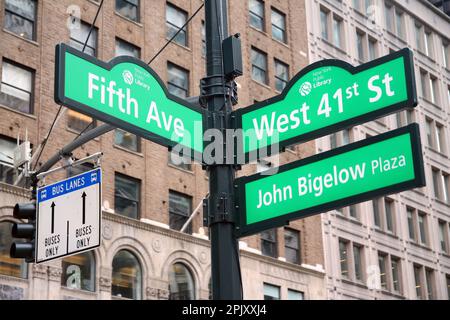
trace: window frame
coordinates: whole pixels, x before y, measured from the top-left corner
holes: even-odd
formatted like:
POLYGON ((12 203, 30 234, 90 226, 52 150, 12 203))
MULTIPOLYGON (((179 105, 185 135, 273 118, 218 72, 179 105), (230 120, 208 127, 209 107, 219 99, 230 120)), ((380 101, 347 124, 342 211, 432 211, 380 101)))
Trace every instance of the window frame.
MULTIPOLYGON (((97 57, 98 55, 98 49, 99 33, 99 29, 95 26, 93 26, 91 34, 90 33, 89 39, 95 35, 95 48, 94 48, 87 43, 86 44, 86 48, 88 48, 94 51, 94 54, 90 56, 97 57)), ((88 38, 84 39, 84 41, 73 38, 70 32, 69 33, 69 46, 71 41, 73 41, 80 45, 84 46, 85 43, 88 38)), ((90 31, 91 25, 91 24, 86 22, 82 20, 80 20, 80 26, 86 26, 90 31)), ((91 55, 85 52, 83 52, 89 55, 91 55)))
POLYGON ((278 242, 278 233, 276 228, 272 228, 274 229, 268 229, 260 233, 260 239, 261 251, 262 255, 269 257, 275 258, 275 259, 279 257, 278 242), (274 250, 273 255, 267 254, 264 252, 263 247, 264 249, 263 243, 265 242, 271 245, 272 246, 274 250), (270 238, 263 236, 270 233, 273 233, 273 239, 275 240, 268 239, 270 238))
POLYGON ((31 0, 35 2, 34 15, 34 20, 30 20, 30 18, 28 18, 17 13, 12 11, 12 10, 6 8, 6 0, 4 3, 4 16, 3 14, 4 19, 4 23, 3 27, 10 32, 14 33, 15 34, 24 39, 35 41, 37 40, 37 31, 38 9, 38 4, 39 4, 37 0, 31 0), (7 29, 5 24, 6 22, 6 13, 8 13, 17 16, 22 19, 26 20, 32 24, 32 34, 31 39, 21 36, 20 35, 15 33, 14 31, 7 29))
POLYGON ((138 2, 137 5, 136 5, 128 0, 121 0, 119 1, 123 1, 134 7, 136 7, 136 20, 124 15, 118 11, 117 10, 117 0, 115 0, 114 11, 120 16, 136 23, 140 23, 141 21, 141 12, 140 14, 141 6, 141 1, 139 0, 135 0, 138 2))
POLYGON ((285 251, 285 257, 288 263, 289 262, 295 264, 301 264, 301 235, 300 231, 295 229, 289 228, 284 228, 284 239, 286 239, 286 232, 296 236, 294 236, 297 241, 297 248, 292 247, 288 245, 287 246, 286 240, 284 241, 285 251), (296 252, 296 261, 288 261, 286 253, 286 248, 297 251, 296 252))
POLYGON ((169 39, 168 40, 173 37, 168 37, 169 26, 177 30, 176 31, 175 33, 179 31, 178 36, 174 37, 173 42, 184 47, 189 48, 189 40, 190 42, 188 31, 189 30, 188 25, 190 25, 185 23, 189 19, 189 15, 188 12, 184 10, 170 2, 166 2, 166 14, 165 18, 166 28, 166 39, 169 39), (178 26, 169 21, 168 17, 169 7, 184 15, 184 20, 183 24, 186 24, 182 29, 178 26), (177 37, 182 33, 183 33, 185 37, 185 42, 183 43, 176 41, 177 37))
POLYGON ((289 82, 290 72, 289 68, 290 69, 289 65, 280 60, 276 58, 274 58, 274 67, 275 89, 276 91, 281 92, 284 90, 289 82), (287 74, 287 78, 286 80, 281 78, 277 73, 277 65, 281 65, 281 66, 286 68, 287 74), (277 82, 280 83, 280 82, 284 84, 282 89, 280 90, 278 90, 277 86, 277 82))
MULTIPOLYGON (((169 226, 171 230, 173 230, 180 231, 182 226, 186 223, 192 214, 193 206, 193 197, 187 194, 186 194, 170 189, 169 192, 169 203, 168 207, 169 215, 169 226), (188 200, 189 206, 189 213, 188 211, 186 216, 174 210, 170 210, 172 209, 171 204, 171 194, 172 194, 185 199, 188 200), (184 222, 179 229, 172 228, 171 219, 170 218, 175 215, 180 219, 180 217, 186 218, 184 222)), ((191 221, 187 228, 186 227, 185 233, 192 234, 193 230, 193 222, 191 221)))
MULTIPOLYGON (((167 83, 168 91, 170 86, 176 87, 177 89, 181 90, 186 93, 186 97, 185 98, 189 97, 190 85, 190 71, 176 64, 169 61, 167 61, 167 83), (171 81, 169 68, 174 68, 179 70, 183 72, 186 76, 187 88, 180 87, 180 86, 172 82, 171 81)), ((180 97, 169 91, 172 95, 176 96, 183 99, 183 97, 180 97)))
POLYGON ((264 51, 260 50, 253 46, 251 46, 251 66, 252 70, 251 75, 251 79, 257 82, 258 83, 265 85, 269 85, 268 64, 268 55, 264 51), (263 56, 265 59, 264 58, 265 64, 265 70, 260 67, 254 64, 253 57, 253 52, 263 56), (264 73, 264 82, 261 82, 259 79, 255 79, 253 72, 254 68, 258 69, 261 73, 262 70, 264 73))
POLYGON ((114 179, 115 177, 114 184, 114 210, 116 214, 122 216, 127 217, 131 219, 134 219, 139 220, 141 216, 142 188, 142 182, 140 179, 129 176, 119 172, 115 172, 114 179), (122 196, 119 196, 116 192, 117 188, 116 187, 116 179, 118 178, 127 181, 132 181, 130 182, 136 183, 138 199, 137 200, 133 199, 126 198, 122 196), (137 207, 136 205, 137 210, 136 217, 130 217, 116 211, 116 197, 119 197, 128 201, 134 202, 136 203, 137 201, 137 207))
POLYGON ((248 3, 249 24, 249 25, 257 30, 264 32, 266 31, 266 26, 265 11, 265 2, 262 0, 249 0, 248 3), (256 13, 252 11, 251 10, 250 5, 250 1, 254 1, 262 5, 263 13, 262 11, 263 16, 262 17, 260 16, 256 13), (253 25, 251 22, 252 21, 250 16, 254 15, 258 20, 260 19, 262 23, 262 29, 261 29, 258 27, 253 25))
POLYGON ((29 92, 30 96, 29 112, 24 112, 7 105, 3 105, 9 109, 13 110, 22 114, 27 114, 34 115, 35 111, 35 92, 36 74, 36 70, 14 61, 4 57, 1 61, 1 65, 0 82, 0 91, 3 84, 25 93, 29 93, 22 89, 16 87, 4 82, 3 76, 4 62, 18 68, 23 69, 31 73, 31 82, 30 86, 31 88, 31 92, 29 92))
POLYGON ((287 25, 287 16, 285 13, 274 7, 271 7, 271 28, 272 38, 277 41, 278 41, 287 45, 288 44, 287 25), (283 18, 285 29, 283 29, 273 23, 273 14, 275 13, 279 15, 283 18), (275 37, 274 36, 273 30, 274 28, 280 30, 283 36, 283 39, 279 39, 275 37))

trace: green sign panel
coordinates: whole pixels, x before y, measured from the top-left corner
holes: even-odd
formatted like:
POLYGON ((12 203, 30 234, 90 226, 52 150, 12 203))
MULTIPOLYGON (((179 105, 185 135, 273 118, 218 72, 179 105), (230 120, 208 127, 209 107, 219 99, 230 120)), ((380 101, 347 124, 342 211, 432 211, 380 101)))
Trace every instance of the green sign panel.
POLYGON ((178 144, 182 149, 184 155, 201 161, 203 150, 203 139, 204 115, 202 110, 173 95, 169 94, 162 81, 155 72, 140 60, 130 57, 117 57, 107 64, 101 61, 61 43, 56 49, 56 57, 55 98, 56 102, 75 110, 143 137, 165 146, 172 147, 178 144))
MULTIPOLYGON (((243 137, 242 150, 248 159, 250 153, 254 153, 262 148, 278 144, 281 148, 296 143, 320 137, 360 123, 373 120, 377 118, 400 110, 407 107, 415 107, 417 103, 412 56, 412 52, 408 49, 404 49, 395 53, 356 67, 339 60, 328 60, 320 61, 309 66, 296 75, 289 83, 281 94, 273 98, 236 111, 237 127, 242 128, 243 137)), ((267 154, 272 154, 278 151, 267 148, 267 154)))
POLYGON ((421 147, 420 142, 419 127, 416 123, 399 129, 288 164, 279 168, 278 173, 266 176, 262 173, 247 177, 236 179, 239 209, 239 236, 245 236, 260 232, 267 229, 285 225, 287 221, 320 213, 371 199, 381 195, 399 192, 407 189, 425 186, 425 180, 421 147))

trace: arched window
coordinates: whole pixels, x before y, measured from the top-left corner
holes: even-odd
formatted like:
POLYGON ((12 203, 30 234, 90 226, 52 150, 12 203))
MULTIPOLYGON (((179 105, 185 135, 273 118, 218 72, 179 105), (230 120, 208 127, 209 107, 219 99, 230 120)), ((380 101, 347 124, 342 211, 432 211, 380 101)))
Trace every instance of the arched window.
POLYGON ((7 223, 0 223, 0 274, 21 278, 27 278, 27 273, 28 269, 24 259, 14 259, 10 257, 10 248, 12 243, 11 230, 11 224, 7 223))
POLYGON ((115 256, 112 263, 112 295, 115 296, 138 300, 142 299, 142 275, 141 266, 134 254, 126 250, 120 250, 115 256))
POLYGON ((89 291, 95 291, 95 259, 93 254, 91 251, 84 253, 64 258, 62 261, 62 266, 61 285, 70 288, 89 291))
POLYGON ((169 280, 170 300, 195 300, 195 287, 193 277, 189 270, 184 264, 180 263, 174 263, 169 272, 169 280))

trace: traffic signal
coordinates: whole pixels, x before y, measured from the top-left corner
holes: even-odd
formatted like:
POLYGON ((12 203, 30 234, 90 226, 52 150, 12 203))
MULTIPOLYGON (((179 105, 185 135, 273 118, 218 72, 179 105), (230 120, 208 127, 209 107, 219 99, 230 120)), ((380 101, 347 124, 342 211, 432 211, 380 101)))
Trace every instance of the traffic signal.
POLYGON ((14 223, 12 229, 12 238, 19 238, 26 239, 29 241, 23 242, 15 242, 11 245, 10 254, 11 258, 21 258, 26 259, 26 262, 34 262, 35 258, 35 245, 36 223, 36 202, 32 202, 28 203, 22 203, 16 204, 13 210, 13 217, 22 220, 26 219, 29 221, 26 223, 14 223))

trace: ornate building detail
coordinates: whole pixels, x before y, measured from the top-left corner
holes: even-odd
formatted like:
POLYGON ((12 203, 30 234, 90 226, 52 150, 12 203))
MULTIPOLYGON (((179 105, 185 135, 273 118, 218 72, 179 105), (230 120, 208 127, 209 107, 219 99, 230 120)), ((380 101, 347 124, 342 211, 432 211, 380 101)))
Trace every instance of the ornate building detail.
POLYGON ((146 288, 146 293, 147 299, 154 300, 158 299, 157 298, 158 293, 158 289, 149 287, 146 288))
POLYGON ((152 247, 154 251, 159 253, 161 250, 161 241, 158 239, 154 239, 152 242, 152 247))
POLYGON ((202 264, 206 264, 208 260, 208 256, 206 252, 204 251, 202 251, 199 256, 199 259, 202 264))
POLYGON ((48 266, 47 265, 37 264, 33 264, 32 270, 33 278, 47 279, 47 270, 48 266))
POLYGON ((111 279, 109 278, 104 277, 100 277, 99 282, 100 290, 105 291, 110 291, 111 289, 111 279))
POLYGON ((60 282, 61 280, 62 269, 60 268, 52 267, 48 267, 48 272, 49 280, 54 281, 60 282))
POLYGON ((168 300, 169 298, 169 291, 165 289, 159 289, 158 291, 158 295, 159 299, 164 300, 168 300))
POLYGON ((113 235, 113 231, 111 225, 108 223, 103 223, 102 233, 102 237, 106 240, 110 240, 111 239, 113 235))

